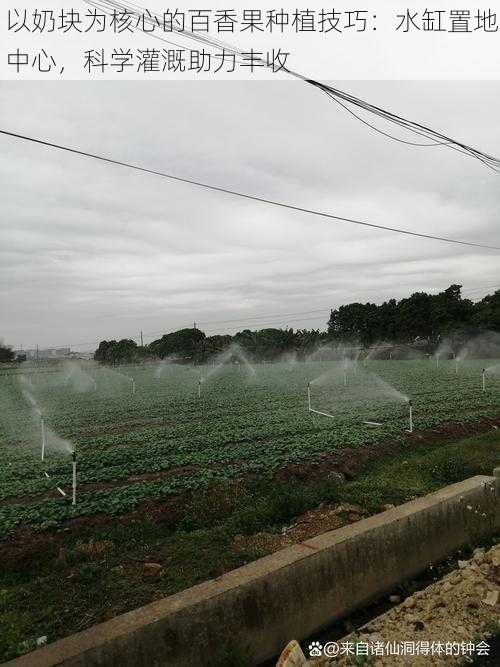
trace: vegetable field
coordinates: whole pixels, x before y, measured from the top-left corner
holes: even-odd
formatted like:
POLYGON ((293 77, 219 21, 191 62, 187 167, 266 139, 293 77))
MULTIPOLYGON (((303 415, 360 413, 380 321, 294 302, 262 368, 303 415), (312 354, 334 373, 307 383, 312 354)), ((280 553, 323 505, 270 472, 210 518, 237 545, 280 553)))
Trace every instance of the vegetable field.
POLYGON ((314 362, 224 366, 220 368, 183 366, 171 364, 109 369, 94 366, 9 369, 0 373, 0 540, 21 525, 53 527, 71 518, 107 513, 119 515, 133 510, 138 504, 187 491, 205 488, 217 481, 254 474, 269 476, 288 464, 308 463, 344 448, 355 448, 407 437, 409 404, 411 398, 416 432, 447 423, 460 423, 498 416, 500 405, 500 376, 487 374, 486 391, 482 391, 481 360, 455 366, 452 360, 388 361, 360 363, 344 369, 339 362, 314 362), (78 503, 73 507, 55 488, 71 491, 71 448, 78 452, 78 503), (45 462, 40 461, 41 415, 46 425, 47 439, 45 462), (311 406, 331 417, 308 412, 307 383, 311 383, 311 406), (369 426, 366 421, 382 425, 369 426))

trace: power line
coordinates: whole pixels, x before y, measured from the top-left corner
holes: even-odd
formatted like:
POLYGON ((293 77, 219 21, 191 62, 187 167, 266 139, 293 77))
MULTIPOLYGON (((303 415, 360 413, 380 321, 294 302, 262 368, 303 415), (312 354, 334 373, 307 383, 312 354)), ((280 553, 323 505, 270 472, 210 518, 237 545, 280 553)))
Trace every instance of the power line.
MULTIPOLYGON (((217 324, 235 323, 242 322, 247 322, 256 320, 267 319, 271 316, 268 315, 262 315, 258 316, 248 317, 234 319, 224 320, 205 322, 199 322, 198 324, 208 325, 217 324)), ((303 311, 292 313, 287 313, 283 314, 277 313, 274 315, 282 317, 292 317, 296 315, 300 315, 321 313, 325 313, 325 311, 329 311, 330 307, 326 308, 307 311, 303 311)))
MULTIPOLYGON (((304 76, 283 66, 282 69, 285 73, 315 87, 335 101, 358 120, 377 132, 395 141, 413 146, 426 147, 444 146, 470 157, 477 159, 495 172, 500 173, 500 159, 481 151, 422 124, 405 118, 387 110, 372 104, 334 87, 304 76), (365 111, 412 134, 429 139, 432 143, 420 143, 407 141, 385 132, 360 117, 345 104, 356 107, 365 111)), ((115 12, 125 12, 139 19, 136 26, 136 30, 177 47, 181 45, 154 34, 150 31, 146 31, 144 24, 148 24, 154 28, 161 25, 162 17, 130 2, 126 4, 121 0, 86 0, 87 3, 104 11, 111 15, 115 12), (139 28, 141 18, 144 28, 139 28)), ((207 35, 192 32, 184 27, 176 26, 172 21, 172 32, 183 38, 199 42, 206 46, 213 48, 223 49, 238 58, 244 58, 244 51, 232 45, 207 35)), ((272 64, 254 54, 254 58, 261 66, 270 69, 274 68, 272 64)))
POLYGON ((354 219, 270 199, 256 195, 244 193, 220 186, 218 186, 160 171, 112 158, 69 147, 49 141, 5 130, 0 130, 2 135, 70 153, 107 163, 132 169, 137 171, 154 175, 174 181, 191 185, 200 188, 230 195, 249 200, 254 201, 327 219, 401 234, 411 236, 466 246, 499 251, 500 247, 484 244, 416 232, 409 230, 382 225, 354 219))
MULTIPOLYGON (((323 313, 328 319, 332 306, 330 305, 323 308, 307 311, 300 311, 292 313, 282 313, 264 314, 250 317, 227 319, 229 320, 216 320, 197 322, 197 326, 202 325, 205 327, 217 324, 224 324, 239 323, 240 328, 248 324, 268 325, 270 324, 283 323, 285 318, 295 318, 287 320, 292 323, 315 320, 318 317, 309 317, 297 319, 296 316, 307 315, 311 315, 323 313)), ((98 338, 90 341, 60 345, 46 345, 45 349, 64 347, 74 348, 80 346, 94 345, 97 347, 100 341, 98 338)), ((493 284, 463 289, 461 292, 462 296, 484 290, 489 289, 500 289, 499 284, 493 284)), ((149 338, 160 334, 165 335, 189 326, 187 321, 185 327, 180 325, 175 329, 167 331, 163 329, 147 332, 141 332, 144 338, 149 338)), ((205 333, 212 333, 218 331, 214 329, 205 329, 205 333)), ((113 339, 113 337, 108 337, 107 340, 113 339)), ((134 338, 132 335, 128 338, 134 338)), ((238 327, 230 327, 233 329, 238 327)))

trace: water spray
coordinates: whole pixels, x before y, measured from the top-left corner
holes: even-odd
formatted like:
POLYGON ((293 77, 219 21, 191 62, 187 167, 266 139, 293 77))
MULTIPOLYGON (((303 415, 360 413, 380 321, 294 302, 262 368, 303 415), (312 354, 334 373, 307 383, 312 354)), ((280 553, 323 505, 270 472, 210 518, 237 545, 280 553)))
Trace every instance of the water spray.
POLYGON ((73 450, 72 457, 72 505, 75 506, 76 504, 76 496, 77 476, 77 467, 76 454, 76 450, 73 450))

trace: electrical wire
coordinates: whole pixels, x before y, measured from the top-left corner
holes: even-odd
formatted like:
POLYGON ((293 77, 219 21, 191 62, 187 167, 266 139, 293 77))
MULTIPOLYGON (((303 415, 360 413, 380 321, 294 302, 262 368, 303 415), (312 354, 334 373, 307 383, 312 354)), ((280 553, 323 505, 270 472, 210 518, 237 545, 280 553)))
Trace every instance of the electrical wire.
POLYGON ((135 164, 73 148, 52 142, 1 129, 0 134, 69 153, 128 168, 141 172, 146 173, 209 190, 294 211, 312 215, 330 220, 397 233, 405 235, 472 247, 500 251, 500 246, 496 246, 480 243, 421 233, 409 230, 359 220, 312 209, 234 190, 224 187, 206 183, 185 177, 181 177, 173 174, 151 169, 135 164))
MULTIPOLYGON (((443 146, 478 160, 493 171, 500 173, 500 159, 436 131, 418 122, 409 120, 394 113, 358 98, 353 95, 329 85, 304 76, 290 69, 283 67, 285 73, 317 88, 335 101, 358 120, 377 132, 392 140, 415 147, 436 147, 443 146), (387 122, 395 125, 408 132, 431 139, 431 143, 419 143, 404 140, 380 129, 360 117, 346 105, 351 105, 370 113, 387 122)), ((180 45, 155 35, 152 31, 142 30, 138 27, 141 20, 154 28, 161 25, 162 17, 134 3, 117 2, 113 0, 84 0, 90 5, 112 15, 119 13, 135 17, 137 21, 136 31, 142 32, 178 47, 180 45)), ((207 35, 192 32, 182 27, 182 30, 172 24, 172 32, 182 38, 196 41, 212 48, 221 48, 238 58, 244 58, 244 51, 232 45, 207 35)), ((263 67, 271 69, 273 65, 255 55, 255 60, 263 67)))
MULTIPOLYGON (((293 323, 305 321, 309 321, 317 319, 316 317, 310 317, 297 319, 296 316, 311 315, 322 313, 327 317, 332 309, 331 305, 323 308, 307 311, 300 311, 292 313, 285 313, 265 314, 256 316, 223 320, 199 321, 196 324, 204 327, 206 333, 217 333, 216 329, 206 329, 207 326, 222 324, 240 323, 238 327, 231 327, 231 329, 243 327, 247 324, 258 324, 259 326, 279 323, 283 324, 284 318, 295 318, 287 320, 293 323), (265 322, 260 322, 255 320, 265 320, 265 322)), ((53 345, 47 346, 43 349, 71 348, 92 345, 97 347, 100 341, 99 339, 87 341, 60 345, 53 345)), ((159 335, 164 335, 181 329, 190 327, 192 325, 187 323, 183 326, 179 325, 176 329, 166 331, 162 329, 154 331, 142 332, 143 338, 150 338, 159 335)), ((469 288, 461 291, 463 296, 480 291, 492 289, 499 290, 500 286, 495 284, 469 288)), ((127 337, 133 340, 137 338, 137 335, 127 337)), ((107 340, 113 339, 113 337, 108 337, 107 340)))

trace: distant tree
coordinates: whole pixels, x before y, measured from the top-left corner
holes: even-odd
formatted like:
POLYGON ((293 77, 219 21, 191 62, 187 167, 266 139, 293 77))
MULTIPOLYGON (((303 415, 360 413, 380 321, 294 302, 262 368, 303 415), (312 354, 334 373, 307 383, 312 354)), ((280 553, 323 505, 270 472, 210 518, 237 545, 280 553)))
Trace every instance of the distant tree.
POLYGON ((318 330, 310 330, 304 329, 295 331, 294 350, 300 358, 303 358, 314 351, 317 347, 327 339, 327 334, 318 330))
POLYGON ((266 328, 255 332, 255 348, 253 353, 258 359, 271 360, 276 358, 285 353, 294 349, 295 341, 295 337, 293 329, 284 329, 266 328))
POLYGON ((253 354, 255 352, 257 343, 256 338, 256 332, 246 329, 239 332, 237 332, 233 338, 234 342, 239 345, 245 350, 253 354))
POLYGON ((392 299, 379 306, 371 303, 350 303, 331 311, 328 327, 329 335, 335 340, 358 340, 365 345, 372 344, 379 340, 391 340, 395 342, 410 343, 418 339, 424 339, 435 345, 444 336, 451 337, 469 330, 475 321, 485 323, 495 319, 493 313, 496 307, 487 303, 477 308, 470 300, 461 298, 461 286, 455 284, 435 296, 423 292, 415 292, 410 297, 399 300, 392 299))
POLYGON ((488 295, 474 305, 472 319, 473 323, 480 329, 500 332, 500 290, 496 290, 492 295, 488 295))
POLYGON ((433 321, 434 327, 439 336, 443 336, 452 334, 467 327, 472 321, 474 310, 474 304, 469 300, 461 298, 461 285, 452 285, 444 291, 432 297, 433 303, 433 321))
POLYGON ((117 344, 113 351, 115 361, 122 363, 136 361, 139 357, 139 348, 137 344, 134 340, 128 339, 121 339, 117 344))
POLYGON ((117 342, 116 340, 108 341, 104 340, 100 342, 98 348, 94 354, 94 360, 105 363, 112 363, 112 350, 114 346, 116 346, 117 342))
POLYGON ((364 304, 355 302, 347 305, 340 306, 337 310, 332 310, 328 324, 328 331, 330 335, 334 340, 343 341, 353 341, 358 340, 366 346, 378 338, 379 322, 378 308, 375 304, 369 303, 364 304))
POLYGON ((424 292, 417 292, 412 294, 409 298, 402 299, 398 304, 397 337, 401 342, 411 342, 417 338, 423 338, 432 339, 436 334, 433 321, 432 296, 424 292))
POLYGON ((229 348, 232 343, 238 344, 253 360, 273 360, 288 352, 294 352, 302 359, 325 341, 359 343, 368 346, 380 341, 391 341, 395 343, 410 344, 417 342, 431 351, 445 337, 451 342, 452 348, 459 349, 467 339, 484 330, 500 331, 500 289, 475 304, 461 297, 461 285, 453 284, 437 295, 417 292, 402 300, 391 299, 381 304, 353 302, 331 311, 328 323, 328 331, 267 328, 253 331, 245 329, 233 335, 216 335, 207 337, 201 330, 188 328, 164 335, 145 348, 138 347, 133 340, 102 341, 95 353, 94 358, 105 363, 119 363, 136 359, 149 354, 160 358, 171 357, 197 362, 202 362, 229 348))
POLYGON ((104 363, 111 363, 115 364, 120 363, 128 363, 137 360, 141 355, 141 350, 133 340, 129 339, 123 339, 119 341, 114 340, 108 341, 101 341, 98 348, 94 354, 94 360, 104 363))
POLYGON ((203 358, 207 359, 221 353, 226 350, 230 346, 233 339, 231 335, 213 335, 205 338, 203 346, 203 358))
POLYGON ((0 344, 0 363, 9 363, 15 360, 15 355, 13 351, 10 347, 0 344))
POLYGON ((158 357, 163 358, 170 356, 180 357, 180 358, 197 360, 204 355, 203 345, 206 337, 204 333, 198 329, 192 328, 187 328, 172 333, 166 334, 159 339, 153 342, 148 346, 151 353, 158 357))

